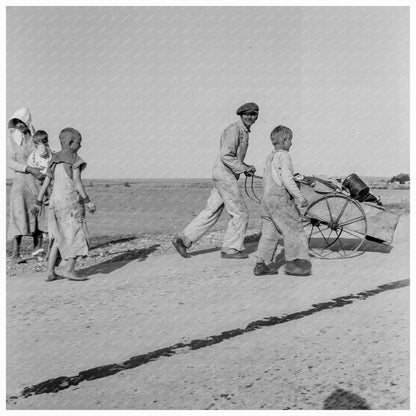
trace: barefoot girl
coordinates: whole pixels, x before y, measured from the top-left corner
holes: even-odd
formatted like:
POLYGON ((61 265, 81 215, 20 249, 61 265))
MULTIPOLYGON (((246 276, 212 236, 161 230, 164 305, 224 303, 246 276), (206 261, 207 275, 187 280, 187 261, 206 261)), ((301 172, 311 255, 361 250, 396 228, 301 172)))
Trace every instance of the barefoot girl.
POLYGON ((85 206, 91 214, 95 212, 95 206, 90 200, 86 193, 81 180, 81 171, 86 167, 86 163, 79 157, 77 153, 81 146, 82 135, 74 128, 65 128, 60 133, 59 137, 62 150, 53 155, 46 178, 39 192, 37 200, 32 210, 35 215, 39 212, 43 197, 51 181, 53 180, 53 186, 49 204, 48 226, 51 243, 48 264, 48 272, 46 281, 52 281, 58 278, 54 271, 60 257, 67 262, 67 267, 60 273, 63 277, 73 280, 87 280, 86 276, 82 278, 75 270, 75 264, 77 256, 86 256, 88 252, 88 237, 85 220, 85 206))

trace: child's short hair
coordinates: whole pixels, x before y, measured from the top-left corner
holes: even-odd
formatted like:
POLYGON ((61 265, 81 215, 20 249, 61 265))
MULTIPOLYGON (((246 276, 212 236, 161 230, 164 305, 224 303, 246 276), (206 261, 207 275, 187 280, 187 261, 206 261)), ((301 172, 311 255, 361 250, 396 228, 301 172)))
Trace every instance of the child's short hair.
POLYGON ((60 132, 59 137, 60 142, 62 147, 68 147, 74 139, 78 137, 82 138, 81 134, 75 129, 70 127, 66 128, 65 128, 60 132))
POLYGON ((273 129, 270 135, 271 140, 273 145, 280 144, 282 144, 285 139, 291 139, 292 137, 292 130, 287 127, 280 125, 273 129))
POLYGON ((33 138, 35 139, 39 139, 37 140, 43 141, 45 138, 48 142, 48 135, 45 131, 41 130, 38 130, 34 133, 33 138))

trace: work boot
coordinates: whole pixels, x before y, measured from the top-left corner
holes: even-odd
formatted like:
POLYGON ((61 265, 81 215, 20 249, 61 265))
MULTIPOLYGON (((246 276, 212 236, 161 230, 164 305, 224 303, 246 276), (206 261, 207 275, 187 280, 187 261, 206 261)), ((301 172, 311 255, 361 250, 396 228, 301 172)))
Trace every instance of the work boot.
POLYGON ((267 265, 263 262, 260 262, 255 265, 254 271, 254 275, 258 276, 267 275, 274 275, 278 274, 278 269, 274 263, 269 263, 271 264, 267 265))
POLYGON ((307 276, 311 274, 311 265, 309 261, 305 260, 301 260, 295 259, 297 260, 287 262, 285 266, 285 272, 287 275, 298 276, 307 276))
POLYGON ((312 265, 310 261, 305 259, 296 259, 294 261, 297 266, 311 269, 312 265))
POLYGON ((235 253, 231 253, 221 252, 221 257, 225 259, 245 259, 249 257, 247 254, 243 253, 240 251, 236 251, 235 253))
POLYGON ((278 271, 280 267, 277 263, 273 262, 272 262, 266 265, 268 266, 266 267, 270 268, 268 269, 274 272, 273 274, 278 274, 278 271))
POLYGON ((190 258, 191 256, 187 253, 187 249, 181 237, 175 236, 172 241, 172 243, 175 248, 180 255, 185 258, 190 258))

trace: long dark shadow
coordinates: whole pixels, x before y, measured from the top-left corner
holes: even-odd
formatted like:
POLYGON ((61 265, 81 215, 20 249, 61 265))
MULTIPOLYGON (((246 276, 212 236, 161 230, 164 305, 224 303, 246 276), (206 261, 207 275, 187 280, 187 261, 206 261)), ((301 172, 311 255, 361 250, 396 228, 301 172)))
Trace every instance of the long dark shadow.
MULTIPOLYGON (((245 237, 244 242, 246 245, 246 249, 243 251, 247 254, 251 254, 257 250, 257 244, 253 244, 257 242, 258 242, 260 238, 260 234, 254 234, 245 237)), ((211 248, 194 251, 189 252, 190 255, 193 256, 201 255, 219 251, 222 249, 220 247, 215 247, 211 248)))
POLYGON ((90 276, 96 274, 108 274, 123 267, 128 263, 132 261, 144 261, 151 253, 155 252, 160 245, 158 244, 154 244, 150 246, 142 249, 137 249, 129 250, 122 252, 116 256, 110 259, 94 265, 79 270, 80 274, 84 276, 90 276))
MULTIPOLYGON (((327 242, 322 238, 314 238, 314 236, 310 242, 310 247, 315 249, 324 248, 328 248, 329 250, 336 251, 340 250, 341 246, 345 250, 350 250, 355 248, 357 244, 355 241, 351 241, 351 239, 343 238, 342 237, 337 241, 328 246, 328 242, 327 242)), ((373 239, 373 240, 366 238, 361 246, 358 251, 363 252, 367 252, 390 253, 393 247, 390 245, 380 242, 380 240, 373 239)))
POLYGON ((118 237, 110 236, 101 236, 93 237, 90 239, 91 249, 103 248, 113 244, 116 244, 123 243, 135 240, 140 238, 137 236, 133 235, 131 236, 122 236, 118 237))
POLYGON ((370 297, 386 291, 402 288, 410 285, 410 279, 405 279, 381 285, 373 289, 353 294, 342 296, 322 303, 314 304, 308 309, 301 311, 278 317, 270 317, 251 322, 244 328, 238 328, 222 332, 221 334, 209 336, 203 339, 196 339, 186 343, 179 343, 144 354, 132 357, 124 362, 105 365, 85 370, 74 376, 63 376, 47 380, 32 386, 24 388, 19 396, 12 396, 7 399, 11 400, 46 393, 54 393, 76 385, 82 382, 107 377, 122 371, 138 367, 161 357, 169 357, 176 354, 178 350, 183 353, 217 344, 225 340, 233 338, 255 330, 288 322, 309 316, 324 310, 343 307, 352 303, 356 300, 364 300, 370 297))

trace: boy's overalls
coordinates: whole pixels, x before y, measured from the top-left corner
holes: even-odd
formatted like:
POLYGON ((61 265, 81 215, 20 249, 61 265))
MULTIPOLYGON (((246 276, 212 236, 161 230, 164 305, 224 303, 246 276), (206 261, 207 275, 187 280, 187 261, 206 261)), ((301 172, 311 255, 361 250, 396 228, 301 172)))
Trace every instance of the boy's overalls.
POLYGON ((283 186, 279 186, 272 177, 272 171, 271 167, 273 159, 278 152, 274 151, 267 157, 266 161, 263 179, 264 192, 263 197, 262 234, 259 243, 257 256, 259 260, 261 259, 267 264, 273 261, 278 253, 276 251, 279 239, 283 237, 285 253, 285 260, 288 262, 297 259, 309 259, 309 250, 306 236, 303 230, 300 214, 296 205, 295 200, 283 186))

